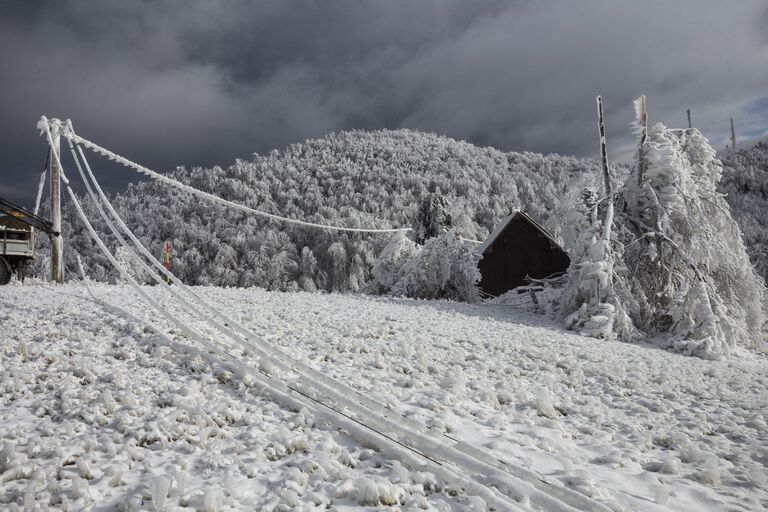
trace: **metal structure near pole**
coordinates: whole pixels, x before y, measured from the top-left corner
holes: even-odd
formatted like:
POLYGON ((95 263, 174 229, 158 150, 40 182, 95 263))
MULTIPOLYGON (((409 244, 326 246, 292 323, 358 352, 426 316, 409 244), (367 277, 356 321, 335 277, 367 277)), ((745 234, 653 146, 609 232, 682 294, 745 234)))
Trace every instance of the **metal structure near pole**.
POLYGON ((50 124, 50 128, 53 145, 51 151, 55 152, 56 156, 52 156, 51 161, 50 189, 52 230, 60 234, 51 238, 51 274, 50 279, 52 282, 63 283, 64 279, 63 250, 63 238, 61 234, 61 190, 59 161, 60 155, 60 126, 61 122, 57 119, 51 119, 50 124))
POLYGON ((689 129, 692 128, 691 110, 687 108, 687 112, 688 126, 689 129))
POLYGON ((732 152, 736 153, 736 139, 735 128, 733 118, 730 118, 732 136, 731 134, 732 148, 732 152))

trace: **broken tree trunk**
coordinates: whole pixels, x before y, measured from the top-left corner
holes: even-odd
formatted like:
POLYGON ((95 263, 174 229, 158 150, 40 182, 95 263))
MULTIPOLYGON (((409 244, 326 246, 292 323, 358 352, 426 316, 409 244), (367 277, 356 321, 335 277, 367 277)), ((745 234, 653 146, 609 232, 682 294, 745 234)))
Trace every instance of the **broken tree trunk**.
POLYGON ((611 232, 611 228, 613 221, 613 205, 614 201, 612 184, 609 170, 607 152, 606 138, 603 109, 602 97, 598 95, 597 100, 598 118, 600 141, 601 156, 604 182, 604 190, 607 203, 604 223, 603 228, 603 239, 610 243, 611 232))

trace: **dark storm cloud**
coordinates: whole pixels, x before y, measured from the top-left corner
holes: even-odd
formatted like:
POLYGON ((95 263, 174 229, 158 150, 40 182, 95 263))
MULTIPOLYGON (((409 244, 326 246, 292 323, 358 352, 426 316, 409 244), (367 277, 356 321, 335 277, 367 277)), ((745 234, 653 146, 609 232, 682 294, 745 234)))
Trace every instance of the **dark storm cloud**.
MULTIPOLYGON (((0 106, 4 120, 0 148, 0 195, 31 202, 45 149, 33 126, 41 114, 73 118, 80 133, 131 158, 163 171, 179 165, 226 165, 236 159, 341 129, 413 127, 508 150, 526 150, 590 156, 595 155, 594 96, 601 92, 606 100, 611 156, 626 159, 634 146, 628 127, 632 117, 631 99, 642 93, 648 94, 651 120, 683 126, 686 108, 692 108, 695 123, 718 147, 726 144, 729 116, 750 135, 765 133, 768 122, 761 101, 768 97, 765 71, 768 67, 768 12, 762 1, 721 2, 717 1, 638 2, 506 1, 275 1, 181 0, 118 2, 12 2, 0 0, 0 106)), ((136 177, 128 171, 109 167, 104 179, 115 188, 136 177)))

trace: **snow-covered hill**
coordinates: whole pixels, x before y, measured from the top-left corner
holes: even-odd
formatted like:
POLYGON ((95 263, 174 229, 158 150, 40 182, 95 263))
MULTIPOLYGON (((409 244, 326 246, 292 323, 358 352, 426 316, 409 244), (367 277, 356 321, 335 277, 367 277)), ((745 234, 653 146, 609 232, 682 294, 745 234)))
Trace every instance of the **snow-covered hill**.
MULTIPOLYGON (((575 490, 597 505, 625 511, 683 511, 759 510, 768 508, 768 359, 743 353, 724 361, 703 361, 643 346, 595 340, 566 333, 558 325, 522 307, 400 300, 336 294, 282 293, 250 289, 200 288, 196 291, 293 356, 422 423, 474 445, 484 446, 501 458, 531 469, 552 486, 575 490)), ((36 506, 53 510, 149 510, 170 485, 164 510, 326 510, 365 510, 382 501, 425 510, 485 510, 477 498, 436 478, 429 470, 404 469, 397 460, 366 447, 305 411, 288 410, 246 378, 204 358, 179 350, 192 343, 176 331, 170 343, 143 326, 142 319, 162 329, 173 330, 161 318, 146 309, 128 288, 100 285, 94 292, 121 309, 108 310, 87 298, 83 285, 29 285, 5 287, 0 295, 0 432, 0 509, 13 510, 36 506)), ((145 287, 146 292, 165 302, 161 287, 145 287)), ((192 326, 198 321, 182 311, 176 311, 192 326)), ((521 509, 530 506, 527 496, 519 495, 521 509)), ((253 356, 243 355, 242 361, 258 367, 253 356)))
MULTIPOLYGON (((359 227, 409 227, 424 196, 439 191, 451 203, 450 212, 459 234, 472 239, 483 239, 496 223, 512 209, 522 207, 557 236, 562 228, 562 218, 584 186, 595 184, 595 162, 556 155, 545 156, 531 153, 506 153, 490 148, 483 148, 441 136, 408 130, 343 132, 289 146, 286 150, 237 162, 228 168, 198 169, 176 172, 174 176, 192 186, 261 210, 319 223, 359 227)), ((173 242, 173 271, 187 283, 227 286, 257 286, 277 290, 359 290, 368 281, 373 260, 387 242, 390 236, 353 234, 313 230, 245 215, 189 196, 156 181, 135 185, 115 198, 115 207, 148 248, 160 257, 165 239, 173 242)), ((71 207, 65 212, 64 233, 68 246, 82 255, 90 275, 103 280, 115 280, 116 274, 93 244, 71 207)), ((85 200, 90 219, 98 220, 98 212, 85 200)), ((73 252, 68 251, 67 268, 76 269, 73 252)), ((90 159, 99 177, 99 157, 90 159)), ((46 272, 44 260, 37 267, 41 276, 46 272)))
MULTIPOLYGON (((563 230, 565 214, 573 207, 585 186, 601 187, 596 162, 566 156, 500 152, 432 134, 408 130, 348 131, 301 143, 224 168, 180 170, 173 175, 198 188, 253 207, 299 219, 357 227, 397 227, 410 225, 424 196, 438 191, 450 201, 450 214, 460 236, 481 240, 511 208, 523 208, 558 238, 563 230)), ((183 194, 162 184, 146 181, 115 197, 115 206, 146 245, 161 258, 164 240, 172 240, 174 272, 187 283, 229 286, 258 286, 273 290, 359 290, 368 282, 373 261, 390 237, 317 231, 248 216, 183 194)), ((768 168, 766 143, 727 157, 720 190, 726 194, 743 232, 749 253, 761 276, 768 278, 768 232, 763 219, 768 168)), ((65 200, 64 233, 70 247, 82 255, 90 275, 105 281, 115 281, 117 274, 94 246, 65 200)), ((43 257, 32 270, 42 277, 46 274, 47 262, 43 257)), ((83 198, 92 220, 99 226, 98 215, 87 198, 83 198)), ((66 252, 68 269, 75 270, 74 252, 66 252)), ((615 165, 614 174, 623 175, 629 171, 626 165, 615 165)), ((46 254, 47 239, 40 237, 40 254, 46 254)), ((99 158, 91 158, 98 176, 100 167, 99 158)))
POLYGON ((768 142, 761 142, 749 148, 740 150, 723 158, 724 170, 721 191, 727 194, 726 198, 742 231, 750 258, 759 274, 768 282, 768 203, 768 142))

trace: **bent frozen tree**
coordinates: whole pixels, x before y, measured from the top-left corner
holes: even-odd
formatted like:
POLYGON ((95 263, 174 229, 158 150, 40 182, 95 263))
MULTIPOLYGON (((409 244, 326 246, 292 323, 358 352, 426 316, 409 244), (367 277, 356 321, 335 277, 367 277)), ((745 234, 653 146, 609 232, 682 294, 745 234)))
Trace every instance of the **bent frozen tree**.
MULTIPOLYGON (((631 320, 625 325, 614 323, 612 333, 627 339, 633 330, 651 336, 660 336, 667 347, 687 354, 714 359, 726 356, 737 346, 764 351, 765 343, 760 337, 760 329, 764 322, 765 287, 750 263, 737 225, 723 196, 716 191, 723 167, 708 142, 697 129, 672 130, 658 123, 645 135, 645 102, 639 101, 636 111, 641 142, 632 171, 618 191, 617 203, 623 208, 614 221, 615 240, 613 244, 615 299, 631 320)), ((585 265, 573 267, 569 277, 569 294, 565 301, 568 325, 588 334, 595 323, 605 325, 606 318, 588 314, 583 289, 585 265)), ((597 237, 596 213, 584 212, 576 235, 569 240, 569 247, 590 261, 590 251, 597 237)))
MULTIPOLYGON (((604 196, 602 201, 592 201, 587 204, 587 209, 578 221, 582 226, 582 232, 578 241, 572 245, 571 263, 564 304, 566 315, 566 327, 593 336, 611 339, 616 336, 626 339, 632 335, 632 326, 615 291, 614 283, 615 273, 614 251, 611 236, 614 225, 614 189, 608 163, 602 96, 597 96, 598 125, 603 178, 604 196), (599 219, 598 208, 602 202, 603 218, 599 219)), ((585 199, 594 197, 589 193, 585 199)))

